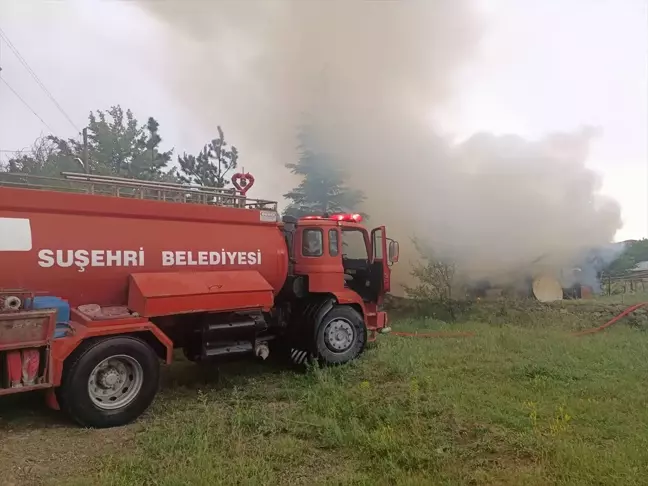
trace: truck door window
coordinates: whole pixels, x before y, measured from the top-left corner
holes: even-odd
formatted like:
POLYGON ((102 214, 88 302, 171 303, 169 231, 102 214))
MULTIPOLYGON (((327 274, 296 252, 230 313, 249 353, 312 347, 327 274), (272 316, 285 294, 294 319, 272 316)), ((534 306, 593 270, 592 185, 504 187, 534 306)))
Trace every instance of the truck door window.
POLYGON ((322 256, 323 252, 323 235, 322 230, 318 229, 305 229, 303 233, 302 244, 302 255, 308 257, 317 257, 322 256))
POLYGON ((365 239, 366 233, 360 230, 342 228, 342 262, 345 275, 345 286, 356 292, 365 300, 370 297, 368 293, 370 289, 369 284, 370 271, 369 264, 369 255, 367 249, 367 243, 365 239))
POLYGON ((339 252, 338 231, 335 229, 330 229, 328 235, 329 233, 329 256, 338 256, 339 252))
POLYGON ((374 260, 383 260, 382 236, 382 232, 378 231, 373 234, 373 244, 374 260))
POLYGON ((361 260, 368 261, 369 258, 363 232, 359 230, 348 229, 344 229, 342 233, 342 252, 343 258, 350 260, 361 260))

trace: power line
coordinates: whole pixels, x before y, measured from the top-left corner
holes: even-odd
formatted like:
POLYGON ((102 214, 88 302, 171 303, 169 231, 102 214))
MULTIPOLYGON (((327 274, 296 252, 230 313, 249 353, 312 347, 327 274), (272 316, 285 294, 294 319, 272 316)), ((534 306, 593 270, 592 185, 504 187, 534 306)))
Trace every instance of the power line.
POLYGON ((0 27, 0 39, 3 39, 7 44, 9 48, 14 54, 36 82, 46 94, 77 132, 80 132, 80 130, 65 111, 52 94, 45 86, 18 50, 9 39, 5 32, 0 27))
POLYGON ((24 147, 24 148, 16 150, 2 149, 0 149, 0 153, 16 153, 16 154, 25 152, 29 150, 29 147, 24 147))
POLYGON ((41 121, 45 127, 47 127, 52 133, 54 132, 50 126, 37 114, 35 110, 31 108, 31 107, 15 90, 4 78, 0 77, 0 81, 5 84, 22 103, 41 121))

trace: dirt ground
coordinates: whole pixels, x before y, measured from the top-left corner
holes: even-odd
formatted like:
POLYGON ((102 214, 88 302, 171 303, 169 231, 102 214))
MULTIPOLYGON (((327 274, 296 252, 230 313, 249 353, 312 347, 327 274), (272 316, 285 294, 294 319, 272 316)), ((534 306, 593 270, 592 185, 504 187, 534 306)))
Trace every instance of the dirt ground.
POLYGON ((63 414, 49 410, 45 405, 41 394, 25 394, 12 397, 4 397, 0 404, 0 485, 7 486, 53 484, 60 478, 74 476, 90 463, 95 462, 101 455, 119 448, 128 448, 141 425, 104 430, 83 429, 68 421, 63 414))
MULTIPOLYGON (((134 449, 137 434, 145 430, 151 410, 134 423, 123 427, 96 430, 83 428, 72 422, 61 412, 51 410, 46 406, 43 394, 35 392, 0 397, 0 486, 15 486, 59 484, 67 479, 85 476, 88 466, 99 464, 102 458, 126 453, 134 449)), ((195 367, 177 352, 175 364, 171 367, 163 366, 161 377, 161 392, 156 401, 162 400, 178 387, 191 387, 207 383, 215 387, 219 381, 219 369, 195 367)))

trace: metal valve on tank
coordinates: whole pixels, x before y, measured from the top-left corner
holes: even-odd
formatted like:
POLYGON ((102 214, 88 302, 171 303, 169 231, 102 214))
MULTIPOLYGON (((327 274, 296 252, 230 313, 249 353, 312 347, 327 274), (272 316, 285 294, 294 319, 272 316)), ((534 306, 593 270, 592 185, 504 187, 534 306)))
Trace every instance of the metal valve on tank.
POLYGON ((258 343, 256 346, 255 351, 255 355, 262 360, 266 360, 268 358, 270 351, 269 347, 268 347, 267 343, 263 342, 264 343, 258 343))

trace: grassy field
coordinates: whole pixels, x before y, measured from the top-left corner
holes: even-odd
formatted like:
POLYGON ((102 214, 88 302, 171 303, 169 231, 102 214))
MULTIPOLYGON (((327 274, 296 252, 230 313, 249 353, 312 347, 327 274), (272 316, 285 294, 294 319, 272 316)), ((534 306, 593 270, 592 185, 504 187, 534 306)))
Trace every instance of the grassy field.
POLYGON ((636 320, 623 321, 601 334, 576 338, 568 334, 575 329, 600 325, 615 308, 580 304, 541 308, 493 308, 473 313, 473 319, 451 326, 427 318, 401 318, 392 324, 396 330, 476 330, 475 337, 434 339, 382 336, 357 363, 339 368, 303 372, 253 363, 202 369, 188 362, 176 363, 167 371, 162 392, 148 416, 132 426, 104 431, 81 430, 62 421, 60 417, 19 400, 6 404, 0 426, 1 468, 9 471, 8 484, 85 484, 128 485, 294 484, 587 485, 648 485, 648 330, 645 313, 636 320), (45 458, 24 460, 28 452, 45 458))

